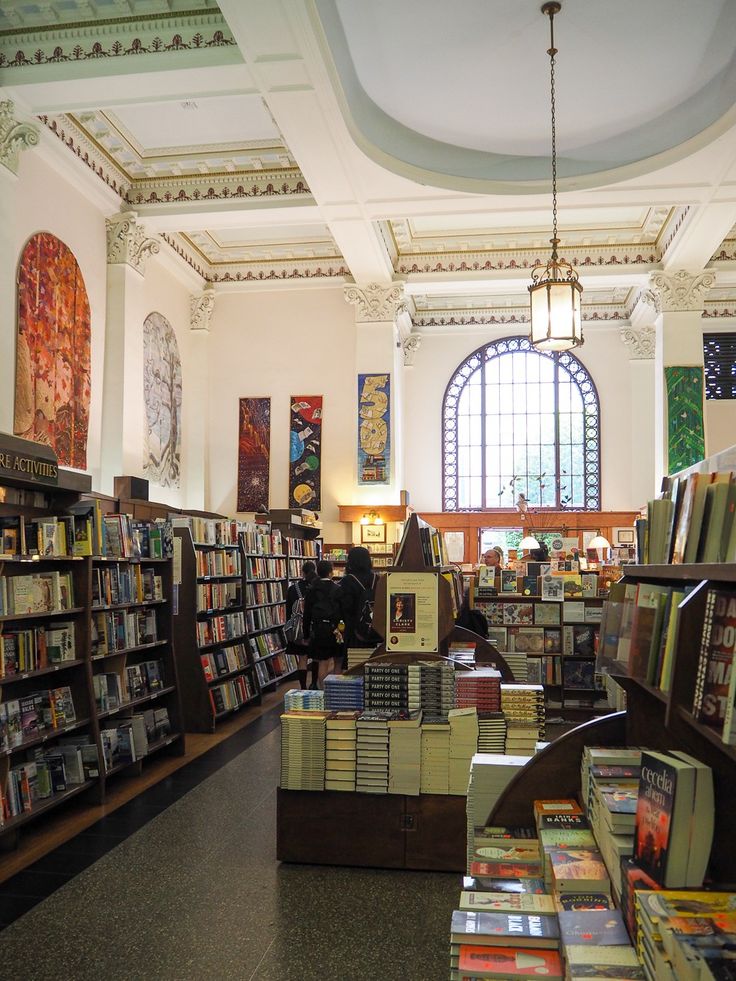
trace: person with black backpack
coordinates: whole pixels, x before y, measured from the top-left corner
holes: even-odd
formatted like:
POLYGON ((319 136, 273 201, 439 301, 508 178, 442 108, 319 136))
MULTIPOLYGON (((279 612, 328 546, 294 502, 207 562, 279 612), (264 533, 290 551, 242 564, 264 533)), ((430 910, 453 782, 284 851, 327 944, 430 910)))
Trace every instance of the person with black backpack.
POLYGON ((306 592, 303 621, 304 635, 308 640, 310 654, 318 663, 317 688, 324 689, 324 678, 335 670, 335 659, 339 654, 340 639, 338 629, 341 616, 338 600, 338 585, 332 579, 333 567, 331 561, 321 560, 316 563, 317 578, 310 585, 306 592))
POLYGON ((377 576, 373 571, 371 553, 361 545, 349 549, 344 575, 339 584, 339 602, 344 626, 344 649, 353 648, 375 648, 382 638, 375 631, 372 624, 373 606, 377 576))
MULTIPOLYGON (((317 577, 315 562, 307 559, 302 565, 302 577, 298 580, 292 582, 288 589, 286 598, 287 620, 285 626, 285 633, 287 641, 286 653, 294 655, 298 658, 298 665, 297 676, 302 690, 307 688, 307 673, 309 648, 307 639, 304 635, 303 623, 305 599, 308 587, 317 577)), ((313 680, 316 684, 316 663, 313 661, 313 680)))

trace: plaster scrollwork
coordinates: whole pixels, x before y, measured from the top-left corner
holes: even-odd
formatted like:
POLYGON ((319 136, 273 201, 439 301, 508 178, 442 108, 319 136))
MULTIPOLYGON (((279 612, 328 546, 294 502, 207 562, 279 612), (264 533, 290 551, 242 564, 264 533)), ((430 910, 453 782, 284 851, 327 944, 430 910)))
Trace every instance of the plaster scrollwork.
MULTIPOLYGON (((716 279, 715 274, 710 272, 692 274, 684 270, 679 270, 672 275, 660 272, 654 273, 650 276, 651 290, 646 292, 656 293, 658 298, 658 312, 703 311, 707 291, 714 285, 716 279)), ((645 297, 646 302, 651 302, 648 297, 645 297)))
POLYGON ((413 366, 414 362, 414 358, 421 345, 422 337, 418 334, 412 334, 403 341, 404 364, 406 366, 413 366))
POLYGON ((136 212, 124 212, 106 219, 107 246, 107 260, 108 264, 126 263, 144 276, 146 262, 153 255, 158 253, 160 249, 158 241, 154 238, 147 237, 143 226, 138 223, 136 212))
POLYGON ((14 116, 14 104, 11 100, 0 101, 0 163, 13 173, 17 174, 21 151, 39 143, 39 128, 32 124, 17 121, 14 116))
POLYGON ((347 302, 356 307, 356 322, 362 323, 394 321, 397 314, 405 308, 403 284, 384 286, 375 283, 371 283, 364 287, 351 285, 344 288, 344 296, 347 302))
POLYGON ((205 289, 204 291, 190 296, 190 328, 192 331, 209 333, 215 302, 215 293, 213 289, 205 289))
POLYGON ((653 359, 655 355, 656 331, 655 326, 646 325, 638 328, 632 327, 621 328, 620 337, 625 346, 629 349, 629 359, 634 360, 644 360, 653 359))

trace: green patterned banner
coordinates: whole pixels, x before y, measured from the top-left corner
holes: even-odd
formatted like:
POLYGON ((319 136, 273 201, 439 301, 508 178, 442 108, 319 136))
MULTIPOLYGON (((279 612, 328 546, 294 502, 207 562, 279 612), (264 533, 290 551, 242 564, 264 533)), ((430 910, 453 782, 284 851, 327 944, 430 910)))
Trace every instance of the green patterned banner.
POLYGON ((704 459, 705 453, 703 399, 703 367, 670 366, 665 368, 665 380, 667 395, 668 440, 668 473, 673 474, 704 459))

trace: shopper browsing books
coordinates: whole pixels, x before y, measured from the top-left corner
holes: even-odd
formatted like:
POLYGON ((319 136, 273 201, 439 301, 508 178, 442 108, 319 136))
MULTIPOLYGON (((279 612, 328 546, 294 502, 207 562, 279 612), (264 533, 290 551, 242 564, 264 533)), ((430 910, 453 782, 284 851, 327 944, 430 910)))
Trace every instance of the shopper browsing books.
POLYGON ((503 550, 498 546, 493 546, 485 551, 481 558, 480 567, 499 569, 503 567, 504 559, 503 550))
POLYGON ((345 626, 344 636, 345 648, 375 648, 382 638, 372 628, 372 611, 377 575, 373 572, 371 556, 367 549, 361 546, 356 546, 349 551, 344 575, 339 586, 339 600, 341 613, 345 626))
POLYGON ((329 561, 321 560, 316 565, 317 578, 309 586, 306 593, 303 618, 304 634, 308 641, 310 654, 318 663, 317 687, 323 689, 325 676, 335 672, 335 658, 339 656, 340 640, 338 630, 341 614, 338 598, 338 586, 332 579, 333 566, 329 561))
POLYGON ((309 586, 317 577, 316 567, 314 561, 308 560, 302 564, 302 577, 290 585, 288 589, 286 602, 288 619, 286 626, 287 648, 285 653, 295 655, 298 659, 298 669, 297 674, 302 690, 307 688, 307 674, 309 647, 307 639, 304 635, 303 619, 306 594, 309 586))

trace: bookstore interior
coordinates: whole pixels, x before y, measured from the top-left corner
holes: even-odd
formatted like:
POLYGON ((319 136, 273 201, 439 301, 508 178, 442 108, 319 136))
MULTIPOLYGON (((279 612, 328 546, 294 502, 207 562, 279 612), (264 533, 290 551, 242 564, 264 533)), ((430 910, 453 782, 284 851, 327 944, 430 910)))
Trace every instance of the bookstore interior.
POLYGON ((0 1, 0 278, 0 652, 0 937, 6 978, 406 981, 490 979, 720 981, 736 978, 736 3, 725 1, 498 0, 449 6, 438 0, 126 0, 0 1))

